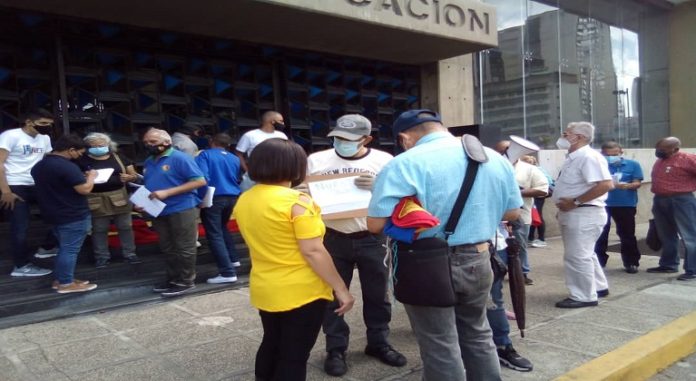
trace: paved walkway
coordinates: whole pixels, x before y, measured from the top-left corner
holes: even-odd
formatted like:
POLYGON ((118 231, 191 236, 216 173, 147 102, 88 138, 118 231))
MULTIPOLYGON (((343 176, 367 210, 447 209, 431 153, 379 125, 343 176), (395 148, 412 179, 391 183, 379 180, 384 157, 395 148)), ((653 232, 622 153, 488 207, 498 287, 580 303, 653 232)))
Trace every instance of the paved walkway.
MULTIPOLYGON (((0 377, 1 381, 68 380, 76 381, 115 380, 253 380, 254 355, 262 335, 258 313, 249 305, 247 287, 237 289, 86 315, 74 318, 12 328, 0 331, 0 377)), ((513 342, 518 351, 536 364, 533 372, 523 373, 503 369, 504 380, 550 380, 592 359, 696 309, 696 282, 677 282, 675 274, 665 275, 644 273, 645 268, 656 265, 657 257, 644 256, 639 274, 629 275, 622 271, 619 255, 612 255, 606 271, 610 282, 610 296, 602 300, 599 307, 574 310, 555 309, 554 303, 566 297, 562 263, 562 246, 559 239, 551 239, 547 248, 530 250, 535 284, 528 288, 526 339, 520 338, 513 321, 513 342)), ((421 364, 416 343, 402 305, 394 305, 391 339, 393 346, 404 353, 409 362, 405 368, 391 368, 361 354, 366 341, 359 302, 347 318, 354 332, 348 354, 349 371, 343 380, 419 380, 421 364)), ((308 380, 336 380, 322 373, 324 339, 321 335, 311 355, 308 380)), ((661 381, 671 379, 669 370, 653 379, 661 381)), ((352 291, 359 296, 359 284, 353 283, 352 291)))

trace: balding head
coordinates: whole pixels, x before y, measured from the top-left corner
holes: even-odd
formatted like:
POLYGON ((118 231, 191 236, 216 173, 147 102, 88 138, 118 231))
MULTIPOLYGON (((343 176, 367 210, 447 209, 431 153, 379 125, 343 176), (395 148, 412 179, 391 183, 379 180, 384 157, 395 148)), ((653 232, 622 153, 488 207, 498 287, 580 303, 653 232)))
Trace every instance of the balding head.
POLYGON ((275 111, 268 111, 263 113, 261 119, 261 124, 260 128, 265 131, 270 132, 276 129, 280 130, 284 128, 284 121, 283 117, 279 112, 275 111))
POLYGON ((499 154, 504 155, 505 153, 508 149, 511 143, 509 140, 502 140, 497 143, 494 148, 499 154))
POLYGON ((680 140, 675 137, 666 137, 661 139, 656 143, 655 150, 655 154, 658 158, 665 159, 670 157, 679 151, 681 144, 680 140))
POLYGON ((154 128, 150 128, 146 133, 143 138, 143 142, 146 144, 150 144, 154 145, 158 144, 171 145, 172 142, 171 137, 167 131, 160 129, 154 128))

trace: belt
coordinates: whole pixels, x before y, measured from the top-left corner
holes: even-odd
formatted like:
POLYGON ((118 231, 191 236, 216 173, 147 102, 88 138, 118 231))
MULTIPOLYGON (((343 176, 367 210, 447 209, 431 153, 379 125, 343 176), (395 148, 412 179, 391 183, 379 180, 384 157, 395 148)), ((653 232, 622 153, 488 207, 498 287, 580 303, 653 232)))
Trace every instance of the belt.
POLYGON ((666 197, 681 196, 692 195, 693 197, 693 192, 674 192, 676 193, 660 194, 656 194, 656 196, 661 197, 666 197))
POLYGON ((477 243, 470 244, 466 244, 451 246, 449 250, 453 253, 460 253, 464 252, 469 253, 479 253, 484 252, 488 250, 490 245, 489 242, 485 241, 477 243))
POLYGON ((368 231, 362 231, 350 233, 343 233, 330 228, 326 228, 327 233, 335 235, 341 237, 351 239, 360 239, 365 238, 373 234, 368 231))
POLYGON ((599 207, 601 206, 590 204, 581 204, 576 207, 599 207))

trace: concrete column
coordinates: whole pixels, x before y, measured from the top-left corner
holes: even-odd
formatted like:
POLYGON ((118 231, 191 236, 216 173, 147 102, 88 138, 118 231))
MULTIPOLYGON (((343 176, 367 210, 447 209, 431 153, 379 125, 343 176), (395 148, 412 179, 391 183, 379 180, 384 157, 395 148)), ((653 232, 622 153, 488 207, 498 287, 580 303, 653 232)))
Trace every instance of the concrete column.
POLYGON ((423 107, 439 111, 442 116, 444 125, 450 127, 474 124, 474 79, 472 55, 468 54, 439 61, 421 66, 421 101, 423 107))
POLYGON ((696 76, 693 71, 696 66, 696 45, 693 40, 696 35, 696 1, 690 1, 677 6, 671 13, 669 51, 670 108, 671 135, 679 137, 684 147, 696 147, 696 131, 693 127, 696 117, 696 108, 694 104, 696 97, 696 76))

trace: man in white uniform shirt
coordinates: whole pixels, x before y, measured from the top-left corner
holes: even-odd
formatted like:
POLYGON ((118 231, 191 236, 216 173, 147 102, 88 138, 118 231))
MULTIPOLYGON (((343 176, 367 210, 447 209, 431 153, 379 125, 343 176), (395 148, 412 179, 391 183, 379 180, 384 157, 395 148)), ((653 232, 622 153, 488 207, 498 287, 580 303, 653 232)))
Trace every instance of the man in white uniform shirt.
POLYGON ((288 139, 285 133, 281 132, 285 128, 283 116, 279 113, 275 111, 266 111, 261 118, 261 124, 259 128, 249 131, 242 135, 236 147, 236 155, 239 157, 243 171, 248 173, 248 166, 247 159, 251 154, 255 147, 262 142, 268 139, 275 138, 288 139))
POLYGON ((602 268, 594 251, 594 244, 602 231, 607 219, 605 208, 605 201, 609 190, 613 189, 613 184, 606 159, 598 152, 590 147, 594 134, 594 126, 587 122, 570 123, 557 142, 558 149, 568 149, 568 154, 557 180, 555 189, 552 197, 559 210, 557 218, 561 227, 561 232, 564 245, 564 259, 566 283, 571 296, 555 304, 559 308, 578 308, 598 305, 598 297, 604 297, 609 294, 608 283, 602 268))
MULTIPOLYGON (((385 236, 373 234, 367 231, 366 217, 326 220, 327 231, 323 243, 331 255, 338 271, 346 284, 350 285, 355 267, 357 266, 361 283, 363 302, 363 316, 367 331, 367 341, 366 354, 377 358, 384 363, 391 366, 403 366, 407 363, 405 357, 391 347, 387 340, 391 315, 391 306, 387 294, 388 270, 383 263, 385 252, 385 236)), ((366 147, 372 141, 370 121, 362 115, 350 114, 338 118, 336 127, 326 136, 333 137, 334 148, 311 154, 308 158, 308 175, 352 174, 360 174, 355 183, 359 188, 371 190, 374 178, 392 158, 390 154, 366 147)), ((345 356, 349 340, 349 327, 342 316, 332 313, 338 307, 334 302, 328 305, 323 324, 326 342, 327 355, 324 366, 325 371, 331 376, 341 376, 347 372, 345 356)))
POLYGON ((34 265, 31 261, 31 253, 27 245, 27 235, 30 219, 30 203, 37 202, 38 196, 31 170, 46 154, 52 151, 49 134, 52 130, 54 120, 52 115, 44 110, 40 110, 26 114, 24 127, 7 130, 0 134, 0 208, 8 211, 10 215, 10 251, 13 255, 14 269, 10 275, 20 277, 32 277, 48 275, 53 271, 34 265))

